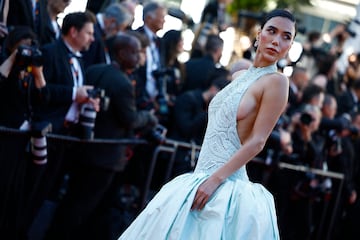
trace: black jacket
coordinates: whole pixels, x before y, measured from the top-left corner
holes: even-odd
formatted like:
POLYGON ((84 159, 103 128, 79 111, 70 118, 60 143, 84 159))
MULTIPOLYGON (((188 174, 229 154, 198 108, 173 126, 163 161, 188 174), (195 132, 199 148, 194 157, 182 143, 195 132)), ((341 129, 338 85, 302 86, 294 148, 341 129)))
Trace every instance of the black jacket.
MULTIPOLYGON (((45 113, 44 111, 43 117, 45 120, 49 120, 52 124, 54 133, 64 133, 64 125, 65 117, 73 101, 72 97, 74 84, 70 61, 70 52, 61 38, 52 43, 45 45, 41 50, 45 59, 43 67, 44 77, 45 77, 50 94, 50 103, 45 113)), ((84 74, 84 70, 82 66, 82 71, 84 74)), ((81 65, 81 59, 79 59, 81 65)))
MULTIPOLYGON (((135 101, 134 89, 127 75, 116 66, 112 64, 98 64, 90 67, 86 72, 87 85, 92 85, 96 88, 105 90, 105 94, 109 99, 109 105, 107 109, 100 110, 97 114, 95 124, 94 134, 95 138, 108 139, 119 139, 132 137, 133 129, 149 126, 154 124, 153 119, 148 111, 137 111, 135 101)), ((122 170, 126 162, 126 146, 118 144, 97 144, 95 147, 90 144, 86 144, 81 149, 81 159, 86 163, 114 170, 122 170)))

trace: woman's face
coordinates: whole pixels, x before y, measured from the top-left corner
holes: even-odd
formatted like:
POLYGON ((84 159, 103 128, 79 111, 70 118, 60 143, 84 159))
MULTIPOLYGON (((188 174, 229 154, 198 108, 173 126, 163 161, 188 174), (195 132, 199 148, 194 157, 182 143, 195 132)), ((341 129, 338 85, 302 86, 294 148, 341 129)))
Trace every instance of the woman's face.
POLYGON ((280 59, 285 57, 293 42, 295 35, 295 23, 287 18, 283 17, 274 17, 267 21, 262 29, 258 33, 258 43, 257 54, 260 54, 263 60, 270 63, 273 63, 280 59))

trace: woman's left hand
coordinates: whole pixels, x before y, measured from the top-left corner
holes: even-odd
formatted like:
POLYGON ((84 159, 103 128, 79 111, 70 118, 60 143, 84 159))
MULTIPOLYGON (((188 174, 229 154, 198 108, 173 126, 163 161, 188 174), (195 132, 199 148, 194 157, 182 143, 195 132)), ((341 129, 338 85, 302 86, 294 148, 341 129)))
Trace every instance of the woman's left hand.
POLYGON ((211 176, 202 183, 200 185, 197 190, 191 209, 192 210, 202 210, 209 199, 215 191, 220 185, 222 181, 220 179, 213 176, 211 176))

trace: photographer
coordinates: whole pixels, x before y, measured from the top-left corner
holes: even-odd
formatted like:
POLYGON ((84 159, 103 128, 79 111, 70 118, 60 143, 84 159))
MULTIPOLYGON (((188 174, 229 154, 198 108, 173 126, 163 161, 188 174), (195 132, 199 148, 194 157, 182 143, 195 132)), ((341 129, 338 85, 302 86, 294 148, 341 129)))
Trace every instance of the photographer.
POLYGON ((173 121, 172 117, 173 109, 175 102, 176 98, 181 91, 184 81, 184 64, 179 62, 178 59, 179 54, 183 51, 183 40, 181 31, 175 30, 168 30, 162 38, 162 49, 161 54, 162 62, 164 67, 157 70, 153 71, 153 75, 157 83, 157 87, 159 92, 156 98, 155 105, 156 114, 160 121, 160 123, 164 125, 168 128, 170 128, 173 121))
POLYGON ((48 86, 51 96, 49 105, 45 112, 43 117, 49 120, 52 124, 54 133, 68 135, 74 134, 72 129, 77 122, 79 113, 78 109, 81 104, 88 102, 92 103, 98 110, 99 101, 88 97, 87 90, 92 89, 92 86, 85 85, 83 61, 81 57, 80 51, 86 51, 94 40, 93 34, 94 30, 93 25, 95 21, 95 16, 89 12, 76 12, 67 14, 64 18, 62 26, 62 34, 60 38, 53 42, 42 46, 41 50, 44 56, 44 75, 47 80, 48 86))
MULTIPOLYGON (((320 131, 326 140, 324 149, 328 170, 344 174, 344 181, 340 201, 337 206, 335 214, 336 214, 336 221, 335 225, 340 225, 342 217, 346 215, 347 206, 354 204, 356 200, 357 196, 355 185, 355 177, 357 164, 355 161, 355 142, 353 138, 357 136, 357 129, 352 125, 350 117, 348 114, 343 114, 335 118, 337 111, 337 103, 334 97, 326 94, 322 110, 323 115, 320 127, 320 131)), ((331 181, 332 190, 331 193, 334 197, 332 197, 330 203, 334 206, 336 201, 335 197, 338 193, 339 185, 339 181, 331 181)), ((341 228, 337 228, 334 234, 341 234, 337 231, 341 228)))
POLYGON ((42 69, 43 71, 41 53, 35 44, 36 40, 36 36, 29 27, 24 27, 20 26, 15 28, 10 32, 5 41, 5 45, 3 61, 0 67, 0 87, 1 97, 0 101, 2 114, 0 116, 0 125, 13 128, 23 128, 28 130, 29 122, 39 120, 39 113, 49 100, 49 95, 42 69))
POLYGON ((21 133, 17 130, 15 134, 9 134, 8 130, 1 131, 0 138, 0 144, 1 148, 0 153, 0 181, 2 184, 0 195, 2 196, 0 215, 0 222, 6 222, 6 224, 0 224, 0 231, 4 237, 11 232, 11 236, 17 239, 11 230, 14 228, 17 232, 17 236, 24 234, 25 232, 33 210, 33 193, 37 191, 37 184, 40 178, 47 160, 46 140, 45 135, 49 129, 39 116, 43 109, 47 104, 49 99, 49 95, 42 69, 41 53, 35 44, 36 40, 36 36, 29 27, 18 26, 13 29, 6 38, 3 53, 2 63, 0 66, 0 126, 16 129, 22 129, 21 133), (8 221, 9 217, 14 220, 8 221))
MULTIPOLYGON (((304 173, 300 172, 296 172, 287 179, 292 186, 292 190, 289 194, 287 206, 288 206, 288 212, 291 212, 291 215, 286 215, 282 220, 284 232, 284 236, 289 238, 297 237, 293 239, 308 239, 313 235, 313 231, 316 227, 317 219, 318 215, 315 214, 319 207, 318 203, 321 196, 321 186, 322 181, 315 175, 308 172, 304 173)), ((299 113, 292 117, 292 123, 294 126, 294 130, 292 131, 293 149, 293 153, 297 158, 293 159, 293 163, 308 167, 314 168, 323 169, 324 165, 323 149, 324 141, 322 137, 318 133, 319 126, 321 118, 321 112, 318 106, 305 104, 299 113)))
MULTIPOLYGON (((75 239, 107 239, 111 234, 107 232, 111 223, 107 222, 107 217, 119 187, 114 180, 117 174, 123 170, 127 160, 127 145, 100 143, 94 145, 89 142, 79 146, 73 153, 76 160, 72 163, 68 185, 68 190, 56 213, 48 239, 67 239, 71 236, 75 239), (96 228, 88 227, 95 223, 96 228)), ((125 34, 120 34, 115 37, 112 51, 116 60, 110 64, 99 64, 89 67, 86 73, 87 83, 92 85, 97 89, 103 89, 109 98, 109 105, 107 110, 101 109, 96 116, 94 134, 95 138, 118 139, 131 137, 135 128, 153 128, 157 122, 156 118, 148 111, 136 111, 134 90, 127 74, 137 67, 139 61, 140 43, 135 37, 125 34)))

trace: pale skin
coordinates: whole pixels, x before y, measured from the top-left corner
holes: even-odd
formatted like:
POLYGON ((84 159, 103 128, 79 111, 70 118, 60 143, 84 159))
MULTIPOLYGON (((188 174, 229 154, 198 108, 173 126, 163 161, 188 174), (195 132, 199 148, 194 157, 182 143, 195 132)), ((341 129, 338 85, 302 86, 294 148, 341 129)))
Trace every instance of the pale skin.
MULTIPOLYGON (((278 119, 286 106, 288 97, 289 81, 285 75, 279 73, 265 75, 252 84, 243 97, 239 105, 237 112, 237 132, 242 145, 240 149, 232 156, 230 160, 215 172, 198 187, 191 209, 194 210, 202 210, 218 187, 233 173, 242 167, 257 155, 263 148, 278 119)), ((265 67, 274 64, 286 55, 292 44, 295 34, 295 23, 284 17, 272 17, 258 32, 257 36, 258 46, 255 58, 253 63, 254 67, 265 67)))

